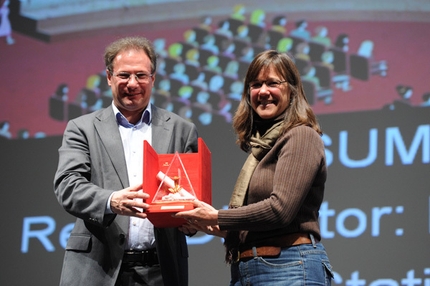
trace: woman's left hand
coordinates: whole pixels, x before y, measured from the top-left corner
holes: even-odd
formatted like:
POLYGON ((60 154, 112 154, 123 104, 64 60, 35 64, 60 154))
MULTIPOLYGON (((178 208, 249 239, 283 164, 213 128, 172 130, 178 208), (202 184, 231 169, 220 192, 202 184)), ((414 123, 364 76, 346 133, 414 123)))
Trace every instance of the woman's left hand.
POLYGON ((190 225, 207 226, 214 226, 218 224, 218 211, 210 205, 204 202, 195 199, 194 204, 194 209, 189 211, 185 211, 176 213, 173 217, 186 219, 190 225))

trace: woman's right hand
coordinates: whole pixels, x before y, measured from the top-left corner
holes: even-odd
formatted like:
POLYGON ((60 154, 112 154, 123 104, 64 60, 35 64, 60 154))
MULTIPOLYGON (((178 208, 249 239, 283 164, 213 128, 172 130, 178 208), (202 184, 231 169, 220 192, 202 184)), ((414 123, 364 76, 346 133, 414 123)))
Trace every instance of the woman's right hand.
POLYGON ((184 234, 188 235, 192 235, 199 231, 203 232, 207 234, 225 238, 226 236, 227 231, 224 231, 220 230, 218 225, 212 226, 203 226, 195 223, 189 222, 179 227, 180 232, 181 230, 184 234))

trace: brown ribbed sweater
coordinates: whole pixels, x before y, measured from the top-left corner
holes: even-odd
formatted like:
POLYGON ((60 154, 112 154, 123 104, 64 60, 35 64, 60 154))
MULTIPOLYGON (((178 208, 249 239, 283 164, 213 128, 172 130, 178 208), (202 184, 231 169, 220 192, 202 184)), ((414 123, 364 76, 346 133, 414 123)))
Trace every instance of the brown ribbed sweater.
POLYGON ((246 205, 239 208, 219 211, 218 222, 221 230, 248 230, 249 232, 246 238, 246 242, 251 242, 288 233, 302 232, 314 234, 317 239, 321 240, 318 219, 318 212, 323 199, 325 182, 327 175, 324 146, 321 138, 318 133, 308 126, 300 126, 292 129, 280 137, 272 148, 258 164, 251 178, 248 191, 246 205))

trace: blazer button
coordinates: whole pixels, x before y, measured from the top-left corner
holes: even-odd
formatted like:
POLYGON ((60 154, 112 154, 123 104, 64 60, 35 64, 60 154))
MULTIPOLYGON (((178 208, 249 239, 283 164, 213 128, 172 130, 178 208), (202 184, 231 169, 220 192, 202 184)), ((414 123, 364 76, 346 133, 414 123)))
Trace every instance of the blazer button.
POLYGON ((125 235, 124 234, 120 234, 119 237, 119 244, 122 245, 124 244, 125 240, 125 235))

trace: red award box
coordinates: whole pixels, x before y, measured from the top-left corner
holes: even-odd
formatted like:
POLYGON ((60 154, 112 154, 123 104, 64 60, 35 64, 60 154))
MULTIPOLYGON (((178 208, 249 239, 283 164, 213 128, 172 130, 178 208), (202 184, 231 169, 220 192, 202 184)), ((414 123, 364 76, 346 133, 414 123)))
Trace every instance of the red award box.
POLYGON ((151 196, 146 202, 151 205, 146 211, 148 218, 154 226, 159 228, 170 227, 178 227, 184 224, 185 220, 172 217, 172 215, 178 212, 193 209, 193 198, 212 204, 211 159, 211 153, 202 138, 198 138, 198 153, 157 154, 150 144, 144 140, 143 181, 143 190, 151 196), (187 194, 182 198, 180 194, 187 194))

